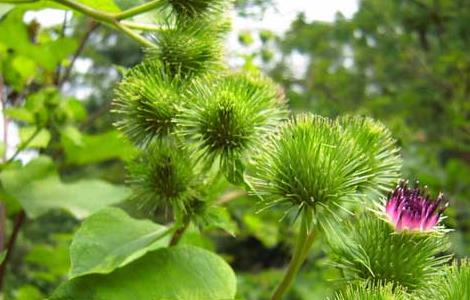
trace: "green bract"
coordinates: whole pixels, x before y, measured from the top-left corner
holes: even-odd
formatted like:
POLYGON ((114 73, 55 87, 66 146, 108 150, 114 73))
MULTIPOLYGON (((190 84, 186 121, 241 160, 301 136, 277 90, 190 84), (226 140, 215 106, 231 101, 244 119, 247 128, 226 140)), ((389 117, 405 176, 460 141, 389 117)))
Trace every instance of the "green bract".
POLYGON ((390 285, 380 286, 382 285, 360 284, 351 284, 343 291, 337 294, 334 299, 337 300, 401 300, 410 299, 403 291, 390 285))
POLYGON ((178 132, 187 139, 195 153, 209 163, 220 159, 223 168, 228 171, 242 167, 240 161, 246 153, 261 145, 267 136, 274 132, 281 121, 285 119, 287 113, 283 99, 279 97, 278 88, 269 80, 259 75, 234 73, 215 80, 206 79, 198 81, 189 89, 189 100, 185 104, 177 120, 178 124, 178 132))
POLYGON ((356 143, 359 147, 360 152, 364 154, 365 158, 360 167, 370 177, 360 185, 360 188, 366 189, 375 192, 387 192, 396 185, 400 175, 401 163, 401 159, 399 155, 399 149, 396 145, 396 141, 392 137, 390 132, 383 124, 368 117, 350 116, 338 118, 339 123, 343 126, 345 130, 356 143))
POLYGON ((409 291, 419 289, 426 285, 434 276, 440 272, 438 267, 448 260, 448 256, 438 256, 447 249, 447 240, 442 234, 434 232, 430 233, 405 231, 395 232, 392 225, 373 214, 368 214, 359 217, 358 221, 353 224, 349 224, 343 232, 339 232, 334 237, 332 231, 329 238, 332 249, 332 258, 336 265, 342 269, 347 279, 360 279, 379 284, 384 283, 403 287, 409 291))
POLYGON ((195 18, 211 16, 219 14, 222 12, 228 1, 226 0, 163 0, 162 8, 169 11, 170 14, 182 19, 187 18, 195 19, 195 18))
POLYGON ((116 123, 117 128, 127 135, 135 144, 144 146, 151 142, 154 138, 161 138, 166 136, 173 130, 174 126, 172 120, 176 115, 177 111, 176 106, 181 100, 180 92, 181 84, 178 78, 169 77, 159 63, 155 62, 147 61, 131 69, 120 83, 115 91, 114 110, 119 119, 116 123))
POLYGON ((358 171, 361 162, 364 158, 357 149, 355 144, 338 124, 330 119, 314 115, 309 114, 299 116, 282 126, 279 134, 271 137, 269 142, 262 148, 255 160, 254 170, 250 180, 257 194, 263 198, 265 205, 270 206, 277 204, 289 204, 293 206, 313 208, 318 217, 335 212, 345 197, 354 195, 358 184, 365 180, 364 174, 358 171))
POLYGON ((154 60, 161 61, 164 66, 166 71, 173 76, 180 76, 187 79, 207 73, 213 72, 221 68, 222 47, 221 42, 221 33, 222 29, 218 28, 218 24, 214 25, 204 21, 196 21, 192 22, 178 22, 166 29, 159 32, 155 38, 157 46, 155 49, 150 49, 147 54, 147 60, 154 60))
POLYGON ((433 284, 427 286, 424 290, 425 292, 422 299, 451 300, 458 299, 470 299, 470 262, 467 258, 460 262, 448 267, 444 269, 444 274, 439 274, 432 283, 433 284))
POLYGON ((175 142, 166 139, 160 140, 148 146, 140 157, 129 165, 129 173, 131 186, 134 190, 133 198, 143 206, 155 209, 160 207, 167 208, 172 208, 178 211, 185 211, 189 203, 193 200, 198 198, 198 188, 201 182, 201 177, 194 162, 190 158, 190 154, 175 142))

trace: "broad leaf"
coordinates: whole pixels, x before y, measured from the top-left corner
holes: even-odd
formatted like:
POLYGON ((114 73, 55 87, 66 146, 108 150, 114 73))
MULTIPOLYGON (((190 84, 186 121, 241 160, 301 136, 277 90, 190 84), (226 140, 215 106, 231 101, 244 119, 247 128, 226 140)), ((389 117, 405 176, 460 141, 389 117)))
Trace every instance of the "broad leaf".
POLYGON ((137 150, 116 131, 110 131, 105 133, 94 135, 82 135, 81 138, 80 144, 78 144, 67 136, 65 136, 62 142, 65 148, 66 160, 67 163, 80 165, 93 163, 113 159, 118 159, 127 160, 133 157, 136 151, 137 150))
POLYGON ((70 249, 72 266, 70 276, 72 278, 92 273, 109 273, 116 269, 125 265, 139 258, 149 251, 166 246, 169 240, 165 234, 169 232, 166 227, 154 223, 148 220, 137 220, 130 217, 122 210, 118 208, 105 208, 86 219, 76 233, 70 249))
POLYGON ((40 129, 39 132, 36 132, 36 127, 32 126, 27 126, 25 127, 21 127, 19 131, 19 132, 21 143, 26 143, 28 148, 46 148, 51 138, 50 132, 48 130, 44 129, 40 129))
POLYGON ((120 202, 129 196, 129 190, 124 187, 111 184, 104 181, 95 179, 89 180, 83 180, 66 184, 61 182, 50 159, 46 157, 39 157, 25 166, 20 168, 4 170, 0 175, 0 180, 2 181, 5 192, 19 201, 29 217, 34 218, 38 217, 52 209, 63 209, 69 212, 77 218, 81 219, 105 207, 120 202))
POLYGON ((117 300, 154 300, 158 299, 185 300, 227 300, 234 299, 236 291, 236 278, 230 266, 220 257, 206 250, 190 246, 179 246, 160 249, 149 253, 134 262, 107 275, 88 275, 73 279, 61 285, 49 300, 75 300, 79 299, 96 300, 112 299, 117 300))

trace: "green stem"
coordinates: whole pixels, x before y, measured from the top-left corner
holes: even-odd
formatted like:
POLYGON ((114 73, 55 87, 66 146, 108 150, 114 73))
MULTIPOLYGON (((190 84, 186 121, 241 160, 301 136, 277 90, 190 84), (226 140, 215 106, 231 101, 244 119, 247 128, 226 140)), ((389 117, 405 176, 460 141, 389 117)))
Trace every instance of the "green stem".
POLYGON ((138 14, 143 13, 155 7, 155 1, 152 1, 143 5, 135 7, 121 13, 111 13, 99 10, 83 4, 70 0, 52 0, 55 2, 75 10, 93 18, 98 21, 104 23, 113 27, 117 30, 123 33, 139 43, 146 47, 155 47, 155 45, 145 38, 137 33, 133 31, 125 25, 120 23, 119 20, 125 18, 126 16, 130 17, 133 13, 138 14))
POLYGON ((151 42, 122 24, 120 22, 116 21, 112 23, 116 29, 127 35, 134 40, 139 43, 145 46, 151 48, 156 46, 151 42))
POLYGON ((169 246, 175 246, 178 244, 185 232, 189 226, 190 222, 190 217, 188 216, 186 216, 183 221, 183 222, 182 226, 177 229, 174 233, 170 241, 169 246))
POLYGON ((37 2, 40 0, 0 0, 0 3, 16 4, 20 4, 31 3, 37 2))
POLYGON ((280 300, 290 287, 295 277, 303 263, 306 258, 315 238, 313 230, 311 230, 309 221, 310 219, 306 217, 307 212, 304 211, 302 217, 300 230, 293 255, 285 274, 282 280, 277 287, 271 299, 272 300, 280 300))
POLYGON ((88 6, 82 4, 78 2, 67 0, 53 0, 56 2, 63 5, 76 10, 95 19, 99 21, 108 23, 112 23, 115 21, 114 16, 115 15, 102 11, 98 10, 88 6))
POLYGON ((34 132, 26 141, 19 145, 14 154, 8 159, 7 164, 13 161, 21 151, 23 151, 36 136, 40 133, 41 129, 41 128, 38 127, 34 132))
POLYGON ((143 4, 129 9, 115 15, 115 18, 118 20, 126 19, 140 14, 151 10, 157 8, 163 4, 163 0, 154 0, 143 4))
POLYGON ((151 31, 161 31, 165 29, 165 28, 162 27, 157 25, 149 24, 138 23, 134 22, 126 21, 120 21, 121 24, 129 28, 138 30, 151 31))

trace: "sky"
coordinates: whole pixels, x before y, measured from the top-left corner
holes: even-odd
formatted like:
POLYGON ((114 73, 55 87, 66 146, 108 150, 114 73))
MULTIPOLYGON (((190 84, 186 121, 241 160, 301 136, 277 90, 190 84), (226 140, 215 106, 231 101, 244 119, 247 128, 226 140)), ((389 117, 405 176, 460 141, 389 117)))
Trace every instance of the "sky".
MULTIPOLYGON (((329 22, 333 21, 336 13, 341 12, 346 18, 350 18, 357 10, 358 0, 329 0, 325 1, 313 0, 276 0, 274 6, 267 9, 262 19, 243 18, 232 13, 232 26, 233 30, 228 39, 228 48, 235 52, 251 51, 248 49, 241 49, 238 40, 238 33, 246 30, 255 31, 261 29, 268 29, 278 34, 282 34, 288 30, 290 24, 300 12, 304 13, 308 22, 313 20, 329 22)), ((35 19, 41 23, 45 27, 63 23, 64 11, 53 9, 46 9, 38 12, 28 12, 25 16, 25 21, 28 22, 35 19)), ((10 124, 8 132, 9 146, 7 150, 7 157, 13 154, 19 141, 18 136, 18 131, 14 124, 10 124)), ((300 66, 306 64, 301 56, 294 56, 291 64, 300 66)), ((23 161, 27 161, 36 155, 34 152, 27 152, 20 156, 23 161)), ((87 61, 76 63, 76 67, 86 72, 87 61)), ((3 136, 3 117, 0 115, 0 136, 3 136)), ((251 47, 258 47, 256 43, 251 47)))

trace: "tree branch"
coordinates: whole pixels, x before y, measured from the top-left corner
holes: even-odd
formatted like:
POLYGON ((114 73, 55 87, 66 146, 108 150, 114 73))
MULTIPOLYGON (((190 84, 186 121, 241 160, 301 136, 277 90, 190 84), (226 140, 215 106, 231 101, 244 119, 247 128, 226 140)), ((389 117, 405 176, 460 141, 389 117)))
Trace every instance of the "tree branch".
POLYGON ((21 210, 17 215, 15 218, 13 230, 9 240, 6 247, 6 255, 3 261, 0 265, 0 289, 1 291, 3 285, 5 273, 6 273, 6 268, 14 248, 20 229, 24 223, 26 216, 24 210, 21 210))
POLYGON ((39 133, 41 130, 41 128, 37 127, 33 134, 24 142, 17 148, 15 152, 10 159, 8 159, 6 163, 9 163, 13 161, 21 151, 23 151, 29 144, 39 133))
POLYGON ((61 87, 69 78, 74 65, 77 59, 83 51, 87 42, 93 31, 97 29, 99 25, 100 24, 92 20, 89 25, 89 27, 82 38, 81 39, 78 47, 73 55, 72 59, 62 78, 60 80, 57 87, 61 87))

